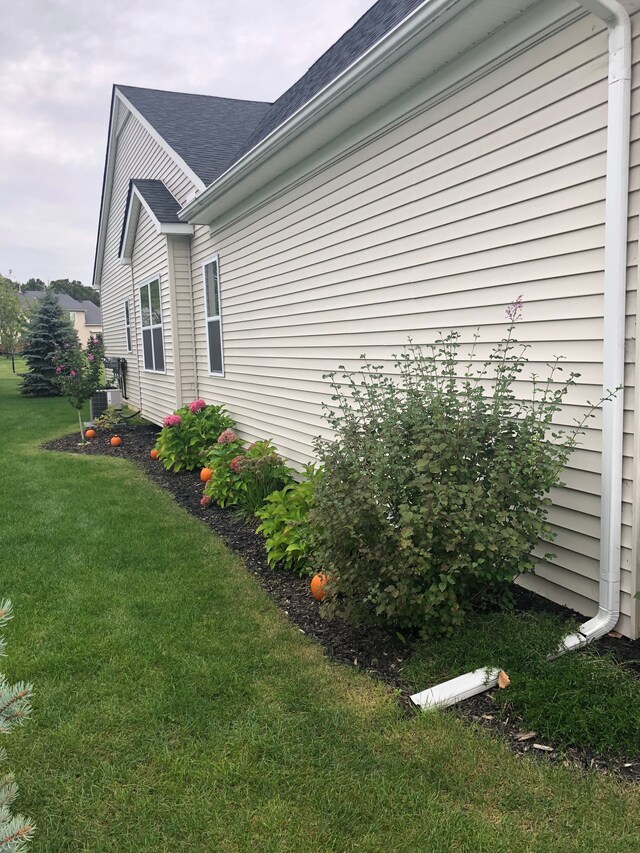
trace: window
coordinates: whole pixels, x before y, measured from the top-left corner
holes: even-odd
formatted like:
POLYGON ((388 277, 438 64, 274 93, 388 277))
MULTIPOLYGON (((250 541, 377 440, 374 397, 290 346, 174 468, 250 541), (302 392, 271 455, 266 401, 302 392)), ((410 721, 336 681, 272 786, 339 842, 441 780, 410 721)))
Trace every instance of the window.
POLYGON ((220 303, 219 268, 217 256, 204 264, 205 305, 209 368, 209 374, 223 376, 224 374, 221 310, 220 303))
POLYGON ((160 280, 156 278, 140 287, 140 303, 144 369, 148 371, 161 372, 165 371, 162 319, 160 295, 160 280))
POLYGON ((125 327, 127 352, 132 352, 132 337, 131 332, 130 309, 130 304, 128 299, 124 303, 125 327))

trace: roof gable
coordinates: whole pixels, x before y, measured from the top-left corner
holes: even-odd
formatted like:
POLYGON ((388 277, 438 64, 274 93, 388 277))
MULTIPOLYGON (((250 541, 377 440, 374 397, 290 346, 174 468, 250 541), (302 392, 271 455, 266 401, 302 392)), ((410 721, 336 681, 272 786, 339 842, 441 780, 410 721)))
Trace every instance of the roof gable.
POLYGON ((173 92, 118 85, 115 87, 149 123, 168 145, 190 168, 207 185, 220 175, 233 159, 244 142, 260 122, 271 107, 269 103, 173 92))
POLYGON ((129 183, 129 187, 122 228, 118 255, 122 263, 130 264, 134 245, 137 226, 141 209, 145 208, 153 223, 157 233, 187 235, 191 235, 193 231, 193 226, 181 222, 177 216, 181 206, 162 181, 151 179, 132 179, 129 183))

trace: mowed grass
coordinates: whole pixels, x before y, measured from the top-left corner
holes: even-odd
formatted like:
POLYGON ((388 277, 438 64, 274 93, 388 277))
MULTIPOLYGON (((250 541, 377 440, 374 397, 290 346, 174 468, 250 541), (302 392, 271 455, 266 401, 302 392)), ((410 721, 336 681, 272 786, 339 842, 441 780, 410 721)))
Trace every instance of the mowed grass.
POLYGON ((2 666, 9 678, 35 682, 33 718, 5 740, 21 789, 18 807, 38 823, 33 851, 408 851, 491 853, 640 850, 640 791, 628 784, 514 757, 502 744, 470 729, 449 713, 405 717, 384 687, 353 671, 334 665, 273 606, 241 564, 210 533, 126 462, 42 452, 37 443, 74 428, 74 412, 64 400, 22 400, 7 374, 0 382, 0 594, 13 599, 16 614, 6 633, 10 648, 2 666))
POLYGON ((594 645, 549 661, 548 655, 555 653, 563 637, 577 630, 577 626, 554 614, 513 612, 470 616, 455 637, 422 643, 417 649, 404 674, 419 690, 484 666, 504 669, 512 679, 508 689, 494 691, 496 703, 522 716, 524 728, 537 730, 540 739, 546 738, 559 747, 578 746, 622 756, 640 756, 640 681, 607 653, 601 653, 594 645))

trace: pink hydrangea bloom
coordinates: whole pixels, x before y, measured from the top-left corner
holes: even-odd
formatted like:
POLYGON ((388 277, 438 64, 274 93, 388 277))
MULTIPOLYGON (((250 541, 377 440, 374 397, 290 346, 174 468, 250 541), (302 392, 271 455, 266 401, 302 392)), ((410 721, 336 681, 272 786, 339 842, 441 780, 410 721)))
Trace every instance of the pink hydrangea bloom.
POLYGON ((222 432, 217 441, 221 444, 228 444, 233 442, 237 440, 237 436, 232 429, 229 428, 222 432))
POLYGON ((57 366, 55 370, 56 373, 59 374, 62 372, 62 366, 57 366))
POLYGON ((212 498, 210 496, 206 495, 204 496, 203 496, 200 502, 200 505, 204 508, 208 507, 211 503, 212 502, 212 498))
POLYGON ((95 357, 91 354, 87 355, 88 362, 93 362, 95 359, 95 357))
POLYGON ((77 376, 77 372, 75 370, 71 370, 70 372, 70 376, 73 378, 75 378, 77 376))
POLYGON ((164 419, 163 424, 164 427, 171 427, 179 425, 181 422, 181 416, 175 414, 168 416, 164 419))
POLYGON ((229 466, 233 472, 239 474, 241 471, 243 460, 243 455, 239 455, 234 457, 229 464, 229 466))
POLYGON ((189 404, 189 409, 191 413, 196 414, 202 410, 206 407, 206 402, 202 399, 197 399, 189 404))

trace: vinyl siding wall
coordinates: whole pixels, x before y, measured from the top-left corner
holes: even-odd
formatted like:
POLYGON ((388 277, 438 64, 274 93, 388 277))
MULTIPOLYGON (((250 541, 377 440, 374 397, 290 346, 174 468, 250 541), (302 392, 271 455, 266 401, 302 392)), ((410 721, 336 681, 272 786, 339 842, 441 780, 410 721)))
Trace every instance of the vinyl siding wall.
POLYGON ((107 355, 127 358, 127 388, 130 405, 143 408, 146 415, 159 422, 176 407, 176 390, 172 390, 174 363, 172 351, 167 354, 167 373, 164 377, 154 374, 142 374, 142 362, 138 286, 147 278, 162 271, 163 305, 163 318, 168 339, 167 347, 172 347, 167 252, 167 237, 157 234, 144 209, 140 215, 132 266, 122 266, 119 260, 118 253, 129 183, 132 178, 152 178, 162 180, 180 203, 184 203, 187 194, 192 188, 192 183, 132 114, 126 124, 121 117, 128 111, 120 104, 118 124, 122 129, 117 139, 115 167, 108 214, 104 261, 101 279, 101 302, 105 343, 107 355), (127 353, 124 314, 124 302, 127 298, 130 302, 133 353, 127 353))
MULTIPOLYGON (((526 311, 517 336, 531 343, 532 370, 545 374, 545 363, 559 353, 582 375, 560 419, 569 427, 601 393, 605 165, 607 106, 607 36, 597 21, 587 16, 471 84, 426 108, 432 90, 426 81, 391 108, 380 111, 253 198, 250 206, 230 212, 224 222, 197 228, 191 250, 199 393, 209 401, 226 403, 245 438, 270 437, 287 457, 302 464, 312 455, 312 438, 324 430, 321 406, 331 393, 323 374, 343 363, 354 366, 361 352, 388 366, 410 336, 418 342, 433 341, 439 330, 459 329, 467 343, 480 325, 483 356, 504 336, 504 306, 523 293, 526 311), (201 262, 215 252, 219 253, 226 377, 208 376, 201 262)), ((588 615, 595 613, 598 589, 601 419, 596 417, 571 461, 564 489, 554 491, 555 565, 542 564, 527 585, 588 615)), ((637 188, 640 183, 640 93, 634 64, 630 205, 623 528, 622 631, 635 635, 635 526, 633 521, 635 338, 638 218, 637 188)), ((638 20, 636 16, 634 50, 638 54, 638 20)))

